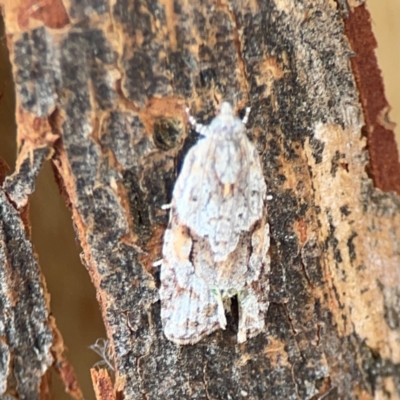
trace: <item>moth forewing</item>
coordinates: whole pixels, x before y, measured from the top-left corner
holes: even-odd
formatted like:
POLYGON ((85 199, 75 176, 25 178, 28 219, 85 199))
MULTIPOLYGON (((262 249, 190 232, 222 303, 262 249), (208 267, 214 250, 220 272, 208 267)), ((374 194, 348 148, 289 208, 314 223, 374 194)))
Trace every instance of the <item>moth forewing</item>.
POLYGON ((229 103, 223 102, 220 112, 208 126, 200 125, 189 115, 189 120, 203 136, 188 152, 173 191, 169 224, 164 237, 160 281, 161 316, 165 335, 174 342, 180 344, 193 344, 217 329, 226 327, 225 309, 231 296, 237 295, 239 307, 239 321, 238 342, 242 342, 263 330, 268 306, 269 240, 269 229, 265 205, 266 187, 258 154, 255 147, 247 137, 243 122, 235 116, 229 103))

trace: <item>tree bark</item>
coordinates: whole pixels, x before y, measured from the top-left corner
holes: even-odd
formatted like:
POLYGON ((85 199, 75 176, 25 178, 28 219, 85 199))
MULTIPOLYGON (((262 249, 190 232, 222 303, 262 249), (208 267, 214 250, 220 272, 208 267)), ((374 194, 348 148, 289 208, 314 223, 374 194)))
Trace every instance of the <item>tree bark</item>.
MULTIPOLYGON (((17 172, 6 179, 3 189, 17 210, 25 206, 42 160, 51 156, 60 187, 69 204, 87 268, 96 290, 110 345, 115 378, 112 388, 110 375, 103 371, 91 371, 98 398, 151 399, 400 399, 400 271, 400 212, 400 172, 397 149, 386 115, 388 107, 373 51, 374 43, 368 14, 361 1, 300 0, 195 2, 122 0, 17 2, 4 2, 4 14, 15 81, 20 152, 17 172), (208 123, 222 99, 232 102, 238 112, 251 105, 248 134, 259 151, 269 194, 267 206, 272 239, 269 305, 265 332, 240 345, 236 343, 237 317, 232 312, 226 330, 214 333, 195 345, 177 346, 163 336, 158 297, 159 273, 151 264, 161 256, 162 237, 169 217, 160 207, 170 201, 173 185, 185 154, 197 138, 188 126, 184 110, 187 104, 199 121, 208 123)), ((14 210, 1 215, 9 224, 16 218, 14 210)), ((28 365, 21 372, 29 374, 32 368, 28 365)), ((32 322, 30 313, 23 317, 32 322)))

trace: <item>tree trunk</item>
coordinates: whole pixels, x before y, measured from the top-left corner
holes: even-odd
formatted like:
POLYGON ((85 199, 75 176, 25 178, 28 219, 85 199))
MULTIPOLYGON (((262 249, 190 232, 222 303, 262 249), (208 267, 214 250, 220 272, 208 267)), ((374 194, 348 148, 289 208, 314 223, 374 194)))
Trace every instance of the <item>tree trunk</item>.
MULTIPOLYGON (((400 171, 397 151, 387 114, 388 108, 375 58, 368 11, 360 1, 337 0, 184 2, 124 0, 16 2, 10 0, 3 5, 16 88, 18 132, 20 149, 17 172, 5 180, 3 201, 12 211, 2 211, 3 225, 12 224, 4 245, 22 235, 14 208, 24 208, 43 160, 52 157, 58 182, 70 207, 86 266, 95 287, 107 332, 115 381, 103 370, 92 372, 97 399, 368 399, 400 399, 400 251, 400 198, 400 171), (267 207, 271 234, 268 314, 265 331, 241 344, 237 344, 237 314, 233 308, 226 331, 219 330, 193 345, 176 345, 165 338, 160 320, 159 273, 152 263, 161 257, 162 237, 168 222, 168 212, 160 207, 170 202, 173 185, 187 151, 198 139, 187 123, 186 105, 200 122, 208 123, 223 99, 230 101, 240 114, 246 106, 251 106, 248 135, 258 149, 268 190, 267 207)), ((11 383, 12 368, 30 377, 32 365, 17 365, 18 352, 25 343, 24 336, 16 347, 9 348, 11 370, 1 368, 3 393, 23 398, 22 388, 11 383)), ((5 247, 12 263, 20 248, 5 247)), ((36 360, 48 353, 45 347, 36 349, 36 360)), ((36 324, 33 314, 25 313, 25 323, 36 324)), ((0 355, 9 344, 8 336, 1 342, 0 355)), ((35 372, 38 380, 50 363, 35 372)), ((32 259, 32 249, 25 253, 24 260, 32 259)), ((49 313, 45 297, 40 304, 49 313)), ((37 265, 25 262, 25 269, 37 265)))

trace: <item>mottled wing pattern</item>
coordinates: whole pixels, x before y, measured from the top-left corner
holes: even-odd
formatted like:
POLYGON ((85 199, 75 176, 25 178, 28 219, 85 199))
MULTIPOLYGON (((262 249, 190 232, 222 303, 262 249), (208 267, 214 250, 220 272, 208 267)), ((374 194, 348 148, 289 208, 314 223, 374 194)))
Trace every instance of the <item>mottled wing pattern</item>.
POLYGON ((224 306, 231 296, 237 295, 239 306, 238 342, 242 342, 263 330, 268 303, 269 243, 269 230, 265 206, 266 188, 258 154, 254 146, 246 136, 243 123, 235 117, 229 104, 223 103, 220 115, 216 117, 208 127, 195 123, 206 134, 188 153, 174 188, 171 208, 170 223, 164 237, 160 292, 162 321, 166 337, 178 344, 196 343, 203 337, 220 328, 224 329, 226 325, 224 306))
POLYGON ((226 321, 219 319, 218 304, 207 283, 201 279, 195 274, 193 265, 189 259, 192 243, 190 236, 172 219, 170 226, 166 231, 164 236, 163 261, 160 278, 161 282, 160 297, 162 305, 161 310, 161 317, 166 337, 173 342, 184 345, 197 342, 203 337, 220 328, 225 329, 226 321))
POLYGON ((269 286, 270 258, 268 253, 270 242, 269 224, 266 221, 266 215, 264 215, 264 224, 260 224, 259 228, 254 231, 251 238, 252 252, 249 260, 247 277, 246 282, 242 289, 237 291, 239 310, 238 343, 245 342, 247 337, 254 337, 264 329, 265 323, 265 316, 268 310, 269 302, 268 298, 269 290, 269 286))
POLYGON ((243 129, 235 134, 228 135, 229 139, 211 136, 200 140, 189 152, 175 186, 173 194, 173 204, 176 208, 178 218, 197 234, 202 237, 207 237, 215 254, 215 261, 223 261, 236 248, 241 232, 246 231, 261 217, 265 199, 266 189, 258 154, 255 148, 246 135, 243 129))

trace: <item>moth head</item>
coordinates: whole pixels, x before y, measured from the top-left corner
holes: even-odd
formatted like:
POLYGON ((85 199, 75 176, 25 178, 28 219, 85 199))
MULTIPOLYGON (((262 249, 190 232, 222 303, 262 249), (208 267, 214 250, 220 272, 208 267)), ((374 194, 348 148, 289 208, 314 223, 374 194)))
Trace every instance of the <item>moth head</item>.
POLYGON ((227 102, 222 102, 221 106, 220 107, 220 115, 224 117, 229 117, 233 116, 233 110, 231 104, 227 102))
POLYGON ((210 125, 209 130, 208 136, 211 136, 219 138, 223 140, 228 139, 233 135, 240 134, 243 132, 243 124, 241 120, 234 115, 234 111, 230 103, 224 101, 221 103, 219 113, 213 120, 210 125))

